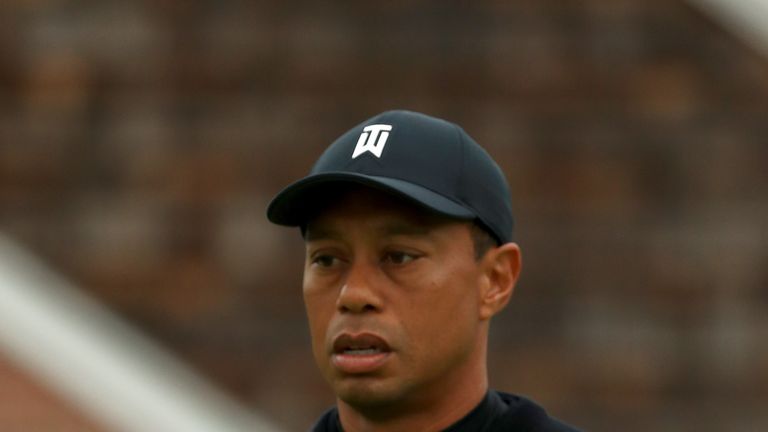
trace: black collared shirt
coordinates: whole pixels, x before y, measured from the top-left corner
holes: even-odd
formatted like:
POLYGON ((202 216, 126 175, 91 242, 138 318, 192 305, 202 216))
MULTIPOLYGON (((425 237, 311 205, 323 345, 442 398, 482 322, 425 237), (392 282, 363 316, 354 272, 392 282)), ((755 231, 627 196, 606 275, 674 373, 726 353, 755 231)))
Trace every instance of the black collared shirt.
MULTIPOLYGON (((444 432, 494 432, 498 431, 511 432, 578 432, 578 430, 559 421, 547 415, 543 409, 533 402, 520 396, 494 391, 489 391, 481 402, 463 418, 444 430, 444 432)), ((343 432, 337 409, 333 407, 323 415, 310 431, 314 432, 343 432)))

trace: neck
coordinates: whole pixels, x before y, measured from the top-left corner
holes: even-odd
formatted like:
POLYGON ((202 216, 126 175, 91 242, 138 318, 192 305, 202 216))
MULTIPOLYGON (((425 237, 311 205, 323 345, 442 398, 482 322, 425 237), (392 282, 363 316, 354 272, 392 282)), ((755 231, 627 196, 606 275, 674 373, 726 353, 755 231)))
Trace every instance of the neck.
POLYGON ((386 408, 364 409, 350 405, 341 400, 336 400, 341 422, 346 432, 384 432, 410 430, 429 432, 441 431, 464 417, 481 402, 488 390, 486 359, 486 351, 484 346, 459 370, 455 370, 449 378, 444 378, 430 388, 411 395, 406 399, 386 408))

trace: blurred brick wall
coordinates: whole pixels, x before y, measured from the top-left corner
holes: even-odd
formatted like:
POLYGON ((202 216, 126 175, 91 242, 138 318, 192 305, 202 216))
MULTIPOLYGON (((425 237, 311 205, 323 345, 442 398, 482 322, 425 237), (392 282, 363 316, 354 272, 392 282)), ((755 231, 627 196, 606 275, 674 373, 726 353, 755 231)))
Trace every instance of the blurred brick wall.
POLYGON ((512 186, 525 269, 513 303, 492 327, 491 376, 495 387, 532 396, 555 413, 591 431, 750 431, 768 428, 768 269, 768 142, 768 62, 681 1, 591 1, 315 3, 311 2, 112 2, 3 2, 0 6, 0 228, 22 241, 92 293, 170 347, 247 404, 262 409, 292 430, 304 430, 333 399, 312 364, 300 292, 302 244, 296 232, 271 226, 263 218, 267 200, 283 186, 304 174, 325 146, 346 129, 377 112, 396 107, 420 110, 458 122, 499 160, 512 186))

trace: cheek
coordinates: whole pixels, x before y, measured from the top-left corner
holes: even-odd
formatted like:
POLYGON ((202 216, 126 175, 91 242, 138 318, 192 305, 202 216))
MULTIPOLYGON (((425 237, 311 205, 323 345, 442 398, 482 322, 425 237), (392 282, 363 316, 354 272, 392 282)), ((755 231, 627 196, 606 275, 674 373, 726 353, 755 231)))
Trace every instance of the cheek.
POLYGON ((427 287, 424 291, 428 298, 431 312, 447 317, 453 317, 454 319, 467 318, 477 309, 478 303, 477 287, 478 281, 472 268, 468 266, 457 266, 445 265, 433 274, 427 282, 427 287))
POLYGON ((317 353, 324 350, 325 339, 327 330, 335 309, 335 298, 330 290, 322 290, 309 278, 305 277, 303 291, 304 302, 313 346, 315 353, 317 353))
POLYGON ((474 338, 479 318, 478 310, 477 281, 472 272, 462 269, 458 271, 441 271, 433 273, 429 280, 423 281, 423 285, 412 293, 414 298, 402 306, 408 308, 407 316, 412 317, 409 331, 419 352, 426 356, 456 349, 462 349, 462 345, 469 344, 474 338))
POLYGON ((336 291, 334 288, 334 281, 330 278, 315 274, 311 272, 305 272, 303 279, 303 286, 302 291, 305 305, 309 318, 323 316, 333 312, 336 302, 336 291))

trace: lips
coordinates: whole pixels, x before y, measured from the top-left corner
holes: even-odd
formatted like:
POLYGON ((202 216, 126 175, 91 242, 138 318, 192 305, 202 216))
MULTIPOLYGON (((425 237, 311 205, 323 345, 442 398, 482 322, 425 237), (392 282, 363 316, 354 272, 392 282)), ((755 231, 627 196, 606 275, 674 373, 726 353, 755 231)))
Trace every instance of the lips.
POLYGON ((391 350, 387 342, 382 338, 374 334, 368 333, 352 334, 346 333, 342 333, 334 339, 333 350, 331 357, 332 363, 339 371, 349 374, 361 374, 373 372, 382 367, 391 354, 391 350))
POLYGON ((376 335, 369 333, 363 333, 355 335, 344 333, 335 338, 333 345, 333 351, 335 354, 348 353, 354 353, 364 351, 381 352, 390 351, 388 344, 384 339, 376 335))

